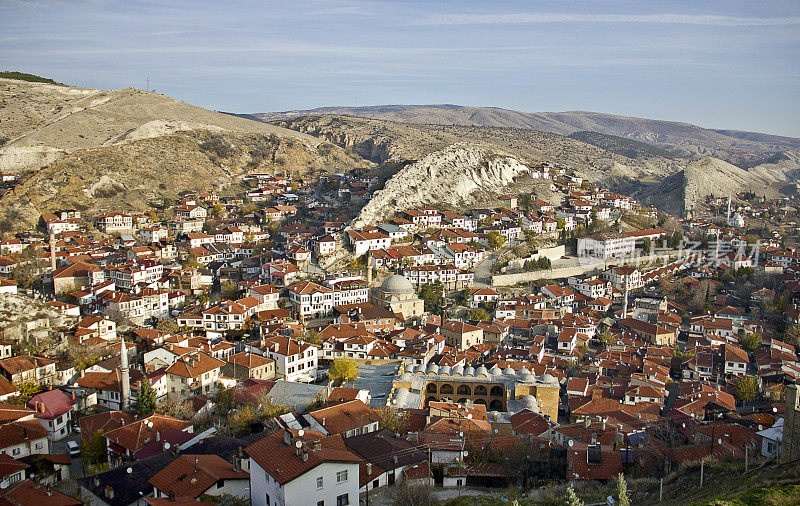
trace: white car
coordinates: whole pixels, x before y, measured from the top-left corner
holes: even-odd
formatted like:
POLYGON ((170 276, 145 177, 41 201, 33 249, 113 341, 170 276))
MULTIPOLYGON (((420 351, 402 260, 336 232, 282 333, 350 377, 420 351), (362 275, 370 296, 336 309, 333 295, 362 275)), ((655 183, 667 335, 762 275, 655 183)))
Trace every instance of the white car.
POLYGON ((80 448, 77 442, 73 441, 69 441, 68 440, 67 445, 69 452, 70 457, 76 457, 80 455, 80 448))

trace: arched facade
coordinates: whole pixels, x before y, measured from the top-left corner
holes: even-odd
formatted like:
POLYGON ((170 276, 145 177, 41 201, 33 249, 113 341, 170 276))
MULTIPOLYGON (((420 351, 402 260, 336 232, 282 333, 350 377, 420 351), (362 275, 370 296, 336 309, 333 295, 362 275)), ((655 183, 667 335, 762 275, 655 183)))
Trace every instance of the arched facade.
POLYGON ((490 382, 461 382, 454 378, 450 380, 440 380, 431 378, 423 389, 427 396, 426 401, 434 400, 439 401, 451 401, 456 398, 458 403, 466 404, 470 401, 476 404, 482 404, 488 406, 495 406, 490 410, 505 411, 506 407, 505 386, 501 384, 490 382))

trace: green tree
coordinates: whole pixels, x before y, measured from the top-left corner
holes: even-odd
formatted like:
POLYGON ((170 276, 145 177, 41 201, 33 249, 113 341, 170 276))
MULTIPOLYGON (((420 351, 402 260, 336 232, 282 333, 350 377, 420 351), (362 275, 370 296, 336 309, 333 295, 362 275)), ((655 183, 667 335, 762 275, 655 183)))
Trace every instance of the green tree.
POLYGON ((146 379, 142 379, 140 388, 136 402, 136 409, 140 417, 143 418, 149 416, 155 412, 157 406, 156 393, 150 384, 146 379))
POLYGON ((492 318, 490 314, 483 308, 473 308, 468 310, 467 315, 470 320, 488 321, 492 318))
POLYGON ((574 490, 573 484, 570 483, 566 490, 565 498, 564 502, 565 506, 584 506, 584 502, 578 497, 574 490))
MULTIPOLYGON (((98 431, 83 440, 81 444, 81 458, 87 465, 97 467, 108 463, 107 446, 106 439, 101 431, 98 431)), ((84 434, 84 438, 88 435, 84 434)))
POLYGON ((755 378, 747 376, 741 376, 734 382, 734 393, 735 397, 745 403, 755 400, 758 396, 759 392, 758 385, 755 378))
POLYGON ((617 479, 617 490, 618 502, 619 506, 630 506, 630 499, 627 490, 627 485, 623 473, 619 473, 617 479))
POLYGON ((746 333, 738 340, 741 346, 745 351, 751 352, 758 348, 761 344, 762 340, 761 334, 758 332, 754 332, 752 333, 746 333))
POLYGON ((486 239, 489 247, 495 250, 499 248, 504 244, 505 240, 499 232, 495 230, 490 230, 486 235, 486 239))
POLYGON ((442 282, 435 282, 437 283, 427 284, 422 286, 419 293, 420 298, 424 301, 424 307, 427 312, 439 313, 441 311, 442 303, 442 297, 444 288, 442 282))
POLYGON ((352 359, 342 358, 335 358, 328 372, 328 375, 331 380, 340 382, 351 381, 355 379, 358 375, 356 363, 352 359))

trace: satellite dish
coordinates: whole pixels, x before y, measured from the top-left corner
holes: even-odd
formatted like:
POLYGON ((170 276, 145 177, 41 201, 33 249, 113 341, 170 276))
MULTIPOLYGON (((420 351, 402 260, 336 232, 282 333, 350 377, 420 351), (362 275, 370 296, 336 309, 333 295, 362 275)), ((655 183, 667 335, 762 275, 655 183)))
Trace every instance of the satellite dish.
POLYGON ((570 440, 568 444, 570 446, 568 447, 573 447, 574 443, 574 441, 570 440))
POLYGON ((467 419, 471 419, 470 420, 472 419, 472 414, 470 413, 471 414, 467 414, 467 419))
POLYGON ((718 444, 720 444, 721 446, 722 442, 722 438, 719 438, 718 440, 718 444))
POLYGON ((302 443, 301 441, 297 441, 295 444, 296 448, 300 449, 302 447, 302 443))
POLYGON ((467 452, 466 450, 463 455, 464 455, 464 457, 468 456, 469 454, 468 450, 467 452))
POLYGON ((759 431, 763 430, 763 425, 759 424, 758 427, 759 431))
POLYGON ((298 435, 299 437, 303 437, 304 435, 304 431, 305 430, 302 429, 298 430, 298 435))
POLYGON ((498 429, 496 427, 494 430, 495 435, 496 434, 498 433, 498 429))
POLYGON ((167 441, 164 445, 164 449, 167 450, 169 450, 171 447, 170 443, 168 442, 167 441))
POLYGON ((127 474, 132 474, 132 468, 130 467, 129 466, 126 470, 127 474))

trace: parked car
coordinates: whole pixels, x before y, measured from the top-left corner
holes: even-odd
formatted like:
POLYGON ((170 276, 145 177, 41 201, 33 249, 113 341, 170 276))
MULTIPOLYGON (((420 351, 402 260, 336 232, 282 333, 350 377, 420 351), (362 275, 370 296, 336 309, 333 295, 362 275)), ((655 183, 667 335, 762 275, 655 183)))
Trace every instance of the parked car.
POLYGON ((69 441, 68 440, 67 445, 69 452, 70 457, 76 457, 80 455, 80 448, 77 442, 73 441, 69 441))

